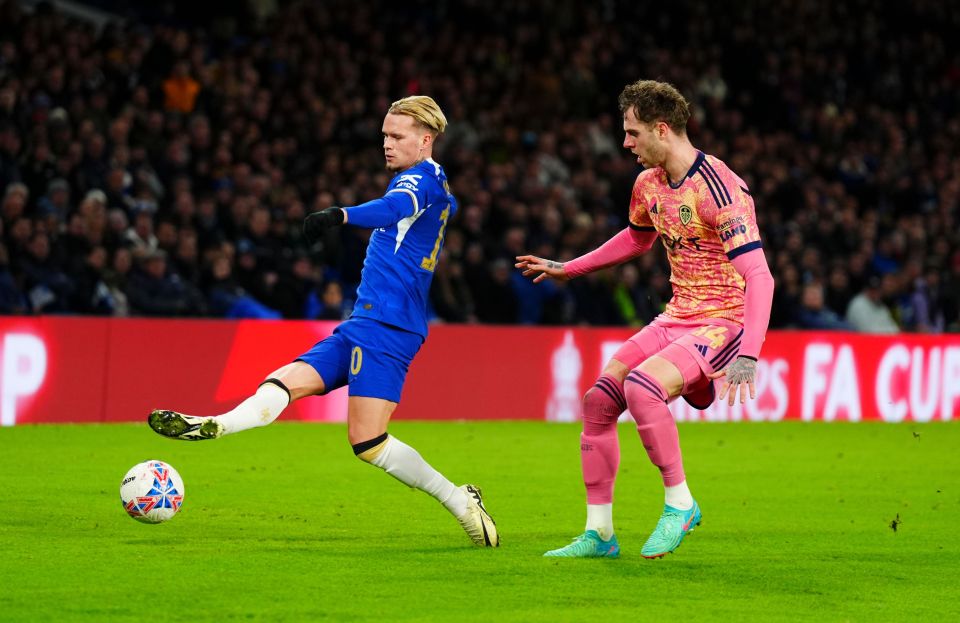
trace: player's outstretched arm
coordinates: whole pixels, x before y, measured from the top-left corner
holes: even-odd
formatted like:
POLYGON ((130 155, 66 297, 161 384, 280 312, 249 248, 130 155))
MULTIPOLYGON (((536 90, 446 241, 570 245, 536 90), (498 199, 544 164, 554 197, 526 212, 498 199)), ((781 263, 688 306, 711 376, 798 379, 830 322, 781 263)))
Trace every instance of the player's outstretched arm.
POLYGON ((514 266, 522 271, 523 276, 528 277, 532 275, 536 275, 533 279, 533 283, 539 283, 548 277, 561 282, 568 281, 570 278, 564 270, 565 263, 545 259, 530 255, 516 256, 517 263, 514 266))
POLYGON ((597 249, 566 263, 556 262, 528 255, 517 257, 516 267, 524 271, 524 277, 539 273, 534 279, 535 284, 548 277, 561 281, 566 281, 575 277, 619 264, 642 254, 649 250, 657 238, 656 232, 628 227, 617 234, 597 249))
POLYGON ((404 190, 404 193, 388 192, 384 197, 355 206, 342 208, 334 206, 308 215, 304 222, 304 235, 309 245, 314 243, 328 229, 346 224, 368 228, 388 227, 415 213, 416 204, 404 190))
POLYGON ((741 404, 745 402, 748 391, 751 399, 756 399, 755 380, 759 353, 768 326, 773 296, 774 282, 761 247, 735 258, 732 262, 735 268, 745 281, 744 330, 738 357, 726 368, 709 375, 712 379, 725 377, 723 385, 718 396, 721 401, 728 396, 728 404, 732 406, 739 392, 741 404))

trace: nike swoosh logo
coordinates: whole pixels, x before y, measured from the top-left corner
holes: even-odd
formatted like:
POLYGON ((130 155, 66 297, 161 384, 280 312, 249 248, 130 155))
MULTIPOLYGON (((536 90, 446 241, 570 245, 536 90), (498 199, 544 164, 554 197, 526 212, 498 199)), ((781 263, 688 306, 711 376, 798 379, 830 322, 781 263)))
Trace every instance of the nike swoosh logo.
POLYGON ((491 544, 491 540, 490 540, 488 532, 485 526, 485 523, 481 517, 481 527, 482 527, 485 544, 486 546, 490 546, 491 544))

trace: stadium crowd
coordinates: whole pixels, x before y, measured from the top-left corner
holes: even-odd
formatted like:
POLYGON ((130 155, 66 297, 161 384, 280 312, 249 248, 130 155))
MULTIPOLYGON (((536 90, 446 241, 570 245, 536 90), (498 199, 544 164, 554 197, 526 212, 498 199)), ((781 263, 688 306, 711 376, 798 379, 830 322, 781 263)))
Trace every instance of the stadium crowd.
POLYGON ((318 318, 339 319, 349 314, 369 231, 346 227, 311 248, 303 242, 300 225, 306 213, 333 205, 353 205, 382 195, 389 177, 383 166, 380 123, 390 102, 413 92, 434 96, 452 121, 437 150, 462 207, 450 226, 431 295, 436 319, 449 322, 643 324, 660 312, 671 294, 663 249, 622 266, 564 284, 530 284, 513 267, 513 257, 527 252, 563 261, 592 249, 624 227, 636 164, 623 148, 616 97, 624 85, 643 76, 671 81, 692 101, 690 132, 694 145, 725 160, 750 185, 777 287, 771 327, 884 331, 960 331, 960 53, 960 13, 928 0, 734 3, 720 8, 709 2, 640 3, 531 0, 515 3, 409 1, 401 3, 293 2, 263 16, 244 13, 201 24, 161 17, 112 23, 100 30, 41 4, 30 14, 8 0, 0 8, 0 313, 318 318))

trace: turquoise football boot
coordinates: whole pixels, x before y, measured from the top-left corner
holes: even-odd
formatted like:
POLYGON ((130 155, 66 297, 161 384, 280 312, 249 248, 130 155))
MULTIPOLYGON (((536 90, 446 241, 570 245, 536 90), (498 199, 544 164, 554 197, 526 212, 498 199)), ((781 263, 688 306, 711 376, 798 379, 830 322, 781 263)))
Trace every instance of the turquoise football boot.
POLYGON ((618 558, 620 554, 620 549, 615 535, 605 542, 595 530, 587 530, 581 535, 575 538, 572 543, 564 547, 546 552, 544 557, 602 558, 618 558))
POLYGON ((674 551, 681 543, 686 535, 701 523, 702 515, 699 506, 695 500, 691 509, 687 510, 682 510, 666 505, 662 514, 654 530, 642 548, 641 555, 645 558, 651 559, 660 558, 666 554, 674 551))

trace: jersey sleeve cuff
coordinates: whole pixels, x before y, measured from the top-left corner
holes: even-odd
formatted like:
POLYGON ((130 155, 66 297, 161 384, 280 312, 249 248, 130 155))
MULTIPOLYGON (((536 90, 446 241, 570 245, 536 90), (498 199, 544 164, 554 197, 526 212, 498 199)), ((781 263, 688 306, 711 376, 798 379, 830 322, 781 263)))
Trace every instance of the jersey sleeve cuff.
POLYGON ((732 260, 739 256, 751 251, 762 248, 762 242, 758 240, 757 241, 749 242, 726 253, 728 259, 732 260))

